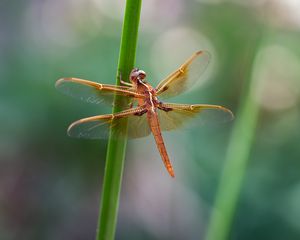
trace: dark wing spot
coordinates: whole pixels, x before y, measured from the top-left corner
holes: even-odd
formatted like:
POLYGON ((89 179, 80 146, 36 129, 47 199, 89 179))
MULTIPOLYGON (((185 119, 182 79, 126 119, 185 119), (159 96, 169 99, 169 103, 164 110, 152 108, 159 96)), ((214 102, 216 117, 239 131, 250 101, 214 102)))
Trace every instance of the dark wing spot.
POLYGON ((172 108, 162 106, 159 106, 158 108, 166 112, 172 111, 174 109, 172 108))
POLYGON ((163 92, 169 89, 169 87, 168 86, 164 86, 162 90, 162 92, 163 92))
POLYGON ((136 116, 141 116, 147 112, 149 110, 145 109, 141 111, 133 114, 136 116))

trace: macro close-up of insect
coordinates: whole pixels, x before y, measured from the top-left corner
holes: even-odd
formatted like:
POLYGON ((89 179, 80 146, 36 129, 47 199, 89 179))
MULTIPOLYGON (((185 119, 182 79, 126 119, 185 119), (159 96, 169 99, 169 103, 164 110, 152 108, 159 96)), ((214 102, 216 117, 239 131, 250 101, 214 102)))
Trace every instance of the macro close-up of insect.
POLYGON ((76 78, 61 78, 56 83, 56 88, 67 95, 78 98, 87 102, 98 104, 103 102, 112 103, 114 95, 122 96, 129 103, 127 108, 120 112, 112 114, 99 115, 81 119, 71 124, 68 129, 68 135, 72 137, 95 139, 101 139, 109 137, 110 128, 114 128, 117 133, 115 136, 121 137, 126 134, 130 138, 138 138, 148 136, 151 132, 154 137, 158 149, 164 164, 171 177, 175 176, 174 171, 165 146, 161 131, 168 131, 177 129, 189 123, 191 119, 195 119, 198 126, 210 121, 219 122, 231 120, 233 116, 232 112, 223 106, 207 104, 188 104, 166 103, 159 100, 178 95, 192 88, 205 70, 209 62, 210 54, 205 51, 198 51, 191 56, 186 62, 164 79, 154 88, 146 80, 146 73, 142 70, 134 67, 129 76, 130 83, 126 82, 121 79, 122 86, 103 84, 76 78), (128 129, 123 127, 125 122, 128 123, 128 129))
POLYGON ((137 240, 144 239, 167 240, 195 239, 212 240, 300 240, 300 146, 300 0, 264 0, 248 1, 226 0, 177 0, 167 1, 111 0, 59 1, 47 0, 5 1, 1 2, 0 79, 0 210, 0 240, 43 240, 54 239, 137 240))

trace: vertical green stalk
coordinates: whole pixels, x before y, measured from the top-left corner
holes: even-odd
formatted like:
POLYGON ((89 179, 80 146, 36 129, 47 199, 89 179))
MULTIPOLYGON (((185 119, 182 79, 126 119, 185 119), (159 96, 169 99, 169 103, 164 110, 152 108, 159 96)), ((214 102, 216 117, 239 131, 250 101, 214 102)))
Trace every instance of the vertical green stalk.
MULTIPOLYGON (((114 129, 112 129, 108 145, 106 162, 100 210, 99 214, 98 225, 96 236, 96 240, 113 240, 115 235, 121 185, 127 139, 125 138, 115 138, 114 129)), ((122 33, 117 75, 118 77, 120 72, 123 80, 128 80, 130 72, 134 66, 135 60, 138 31, 141 7, 141 0, 127 0, 126 4, 124 20, 122 33)), ((114 104, 113 113, 123 110, 118 104, 114 104)), ((115 102, 121 102, 121 99, 117 96, 115 96, 115 102)), ((117 84, 120 85, 120 79, 117 77, 117 84)), ((125 124, 123 127, 128 128, 125 124)))
MULTIPOLYGON (((255 73, 257 68, 255 64, 253 68, 251 63, 249 67, 251 73, 248 74, 249 78, 248 83, 244 92, 243 103, 242 103, 238 112, 233 131, 231 137, 220 182, 216 196, 215 205, 212 214, 206 237, 206 240, 228 240, 237 204, 251 149, 252 142, 254 138, 258 116, 259 108, 253 97, 255 96, 254 91, 257 91, 257 81, 255 81, 255 73)), ((254 63, 254 55, 252 61, 254 63)))

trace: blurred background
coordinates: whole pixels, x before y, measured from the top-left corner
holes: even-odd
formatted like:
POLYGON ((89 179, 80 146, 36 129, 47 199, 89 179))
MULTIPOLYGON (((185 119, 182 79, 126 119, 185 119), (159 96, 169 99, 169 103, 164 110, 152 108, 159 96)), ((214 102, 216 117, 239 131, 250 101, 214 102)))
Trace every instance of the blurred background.
MULTIPOLYGON (((173 100, 184 103, 205 103, 222 105, 231 109, 236 117, 234 121, 216 126, 164 134, 167 149, 174 166, 176 178, 171 180, 164 168, 152 137, 129 141, 122 188, 116 239, 203 239, 208 231, 212 213, 223 214, 214 204, 224 167, 233 155, 244 167, 230 169, 233 175, 241 170, 241 191, 235 207, 232 225, 227 239, 290 239, 300 239, 300 43, 300 2, 296 0, 190 0, 172 0, 163 1, 156 0, 143 2, 136 65, 147 72, 149 82, 155 84, 175 69, 196 50, 205 49, 211 53, 212 58, 208 69, 201 79, 200 87, 173 100), (238 138, 243 139, 244 148, 238 145, 238 138)), ((105 160, 107 141, 80 140, 69 138, 66 134, 66 129, 71 122, 80 118, 110 112, 111 107, 87 104, 63 95, 54 88, 55 81, 61 77, 77 77, 99 82, 114 84, 116 75, 119 47, 125 1, 99 0, 40 0, 14 1, 2 0, 0 6, 0 240, 64 239, 81 240, 94 239, 95 233, 105 160)))

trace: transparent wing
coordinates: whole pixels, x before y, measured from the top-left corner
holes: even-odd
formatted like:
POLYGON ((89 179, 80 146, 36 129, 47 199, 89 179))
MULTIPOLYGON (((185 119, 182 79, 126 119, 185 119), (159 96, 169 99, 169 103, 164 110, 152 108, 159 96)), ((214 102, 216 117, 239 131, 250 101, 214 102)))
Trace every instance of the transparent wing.
POLYGON ((158 84, 156 88, 157 90, 157 94, 161 98, 166 98, 170 97, 175 96, 191 88, 197 81, 203 73, 207 67, 210 58, 210 54, 206 51, 198 51, 191 56, 187 61, 176 70, 158 84))
POLYGON ((231 111, 224 107, 216 105, 198 104, 191 105, 187 104, 178 104, 166 103, 161 105, 161 109, 158 112, 159 119, 162 132, 163 131, 168 131, 175 130, 179 128, 189 126, 193 127, 200 126, 207 124, 215 124, 224 122, 232 120, 234 117, 231 111))
POLYGON ((111 129, 113 127, 115 132, 114 136, 118 138, 126 136, 126 128, 124 128, 124 124, 128 123, 128 129, 127 136, 130 138, 139 138, 147 136, 151 133, 148 125, 147 118, 146 114, 142 114, 144 109, 143 107, 136 107, 138 108, 133 108, 114 114, 101 115, 87 118, 81 119, 71 124, 68 129, 68 135, 72 137, 94 139, 104 139, 108 137, 111 129))
POLYGON ((117 86, 105 84, 102 84, 86 80, 75 78, 63 78, 56 81, 55 85, 57 89, 65 94, 79 99, 91 103, 98 104, 102 102, 112 104, 115 94, 126 97, 135 98, 139 98, 143 96, 133 91, 129 89, 131 88, 124 86, 117 86))

